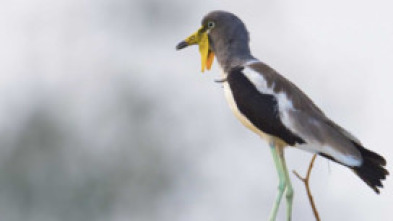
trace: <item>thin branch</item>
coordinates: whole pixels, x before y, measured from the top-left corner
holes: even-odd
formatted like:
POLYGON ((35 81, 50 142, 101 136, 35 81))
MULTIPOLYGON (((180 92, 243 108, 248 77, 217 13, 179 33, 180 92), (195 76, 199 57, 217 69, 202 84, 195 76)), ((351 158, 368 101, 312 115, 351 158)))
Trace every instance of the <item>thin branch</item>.
POLYGON ((304 178, 299 175, 296 171, 293 171, 293 172, 305 185, 308 197, 309 200, 315 217, 317 221, 321 221, 320 220, 319 214, 316 208, 315 203, 312 196, 309 185, 309 181, 311 173, 312 168, 314 163, 317 156, 318 155, 314 154, 309 165, 306 177, 304 178))

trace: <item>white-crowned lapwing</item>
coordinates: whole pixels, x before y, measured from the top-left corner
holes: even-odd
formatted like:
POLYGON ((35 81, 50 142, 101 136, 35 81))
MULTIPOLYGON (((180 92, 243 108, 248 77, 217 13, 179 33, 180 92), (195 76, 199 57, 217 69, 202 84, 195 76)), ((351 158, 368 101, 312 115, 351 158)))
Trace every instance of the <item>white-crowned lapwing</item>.
POLYGON ((181 49, 191 45, 199 45, 202 62, 202 71, 211 67, 215 55, 223 73, 223 82, 225 95, 230 107, 238 119, 248 128, 262 137, 269 143, 279 178, 279 191, 270 215, 270 220, 275 220, 280 202, 284 191, 286 194, 287 212, 287 220, 291 220, 293 192, 283 152, 285 147, 293 147, 315 153, 347 167, 353 171, 369 186, 377 193, 382 186, 381 180, 385 179, 389 172, 385 169, 386 161, 382 156, 365 148, 357 138, 331 120, 314 104, 312 100, 295 85, 270 67, 257 59, 251 54, 249 46, 249 34, 243 22, 234 14, 222 11, 214 11, 207 14, 202 21, 202 27, 188 38, 177 45, 177 49, 181 49))

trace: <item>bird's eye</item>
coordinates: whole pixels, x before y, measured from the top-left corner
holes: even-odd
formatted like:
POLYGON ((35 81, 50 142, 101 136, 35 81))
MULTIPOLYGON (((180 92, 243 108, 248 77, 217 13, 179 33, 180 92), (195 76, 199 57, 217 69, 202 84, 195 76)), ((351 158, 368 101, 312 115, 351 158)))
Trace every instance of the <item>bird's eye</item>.
POLYGON ((209 21, 207 25, 209 29, 211 29, 215 27, 215 23, 211 21, 210 22, 209 21))

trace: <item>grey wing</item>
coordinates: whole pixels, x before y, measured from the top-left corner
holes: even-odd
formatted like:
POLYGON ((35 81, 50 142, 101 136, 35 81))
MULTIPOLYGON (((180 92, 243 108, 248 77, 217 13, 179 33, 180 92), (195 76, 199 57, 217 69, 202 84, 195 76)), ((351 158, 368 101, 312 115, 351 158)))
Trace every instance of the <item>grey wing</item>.
POLYGON ((350 133, 332 121, 316 106, 312 100, 295 85, 277 72, 262 62, 251 64, 250 68, 259 73, 262 74, 267 83, 267 88, 271 89, 273 94, 277 96, 284 94, 286 99, 291 103, 290 108, 279 103, 280 113, 283 124, 292 132, 302 138, 306 144, 296 145, 295 147, 316 153, 320 153, 332 158, 339 162, 349 166, 361 165, 362 158, 360 153, 353 142, 360 144, 359 140, 350 133))
POLYGON ((295 105, 293 110, 286 110, 290 120, 287 126, 290 130, 302 137, 309 145, 299 145, 298 148, 307 150, 312 152, 316 152, 330 157, 339 162, 349 166, 359 166, 362 162, 361 154, 354 144, 355 143, 360 145, 360 141, 348 131, 338 125, 327 117, 325 115, 303 92, 294 85, 292 83, 291 86, 292 93, 296 94, 294 99, 299 103, 295 105))

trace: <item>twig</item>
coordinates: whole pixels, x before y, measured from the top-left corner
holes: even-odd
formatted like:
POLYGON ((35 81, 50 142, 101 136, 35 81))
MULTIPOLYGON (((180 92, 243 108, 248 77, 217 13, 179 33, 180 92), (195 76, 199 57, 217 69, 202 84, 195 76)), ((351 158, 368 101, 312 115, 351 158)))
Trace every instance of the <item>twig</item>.
POLYGON ((305 185, 308 197, 309 200, 315 217, 317 221, 321 221, 320 220, 319 214, 316 208, 315 203, 312 196, 309 185, 309 181, 312 168, 315 160, 317 156, 318 155, 314 154, 309 165, 306 177, 304 178, 299 175, 296 171, 293 171, 293 172, 305 185))

